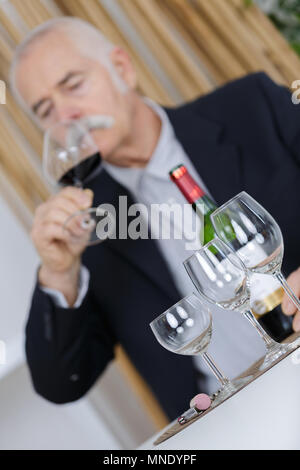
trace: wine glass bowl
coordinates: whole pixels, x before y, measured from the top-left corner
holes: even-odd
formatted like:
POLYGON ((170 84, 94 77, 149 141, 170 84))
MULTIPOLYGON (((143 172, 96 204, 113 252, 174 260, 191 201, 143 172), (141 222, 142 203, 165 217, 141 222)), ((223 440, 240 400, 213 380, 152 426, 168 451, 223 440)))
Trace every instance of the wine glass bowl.
POLYGON ((209 345, 212 334, 212 317, 210 311, 206 308, 206 313, 202 315, 199 309, 205 308, 196 295, 191 295, 184 298, 164 312, 151 322, 150 326, 156 338, 161 345, 173 353, 188 355, 201 354, 205 353, 209 345))
POLYGON ((201 355, 207 365, 221 384, 221 388, 213 395, 213 401, 211 406, 215 406, 233 394, 248 382, 248 377, 234 381, 230 381, 220 370, 207 352, 212 336, 212 316, 207 304, 194 293, 185 297, 160 315, 149 324, 158 342, 166 349, 174 353, 184 355, 201 355))
POLYGON ((249 279, 246 271, 240 259, 235 256, 232 252, 221 240, 214 239, 206 244, 205 247, 197 251, 182 263, 185 268, 197 291, 209 301, 219 305, 220 307, 232 310, 238 310, 248 303, 250 298, 249 279))
POLYGON ((81 165, 86 159, 94 155, 95 167, 96 165, 96 159, 98 164, 100 163, 100 157, 97 158, 98 153, 98 149, 87 129, 80 121, 70 120, 65 120, 55 124, 45 132, 43 151, 43 168, 46 178, 53 184, 82 186, 86 177, 87 177, 90 169, 89 165, 81 165))
POLYGON ((273 272, 280 269, 283 256, 283 240, 280 228, 272 216, 256 201, 249 195, 243 191, 221 206, 211 214, 211 220, 217 235, 222 240, 235 251, 236 251, 245 265, 250 271, 263 274, 273 272), (227 221, 226 228, 229 220, 235 237, 232 237, 232 232, 228 233, 224 228, 224 220, 225 216, 227 221))
POLYGON ((284 249, 283 237, 279 226, 273 217, 269 214, 267 210, 248 194, 243 191, 224 204, 213 212, 210 217, 216 233, 219 238, 228 246, 234 250, 246 267, 251 273, 262 274, 269 274, 279 281, 282 287, 295 306, 300 310, 300 301, 288 284, 281 271, 284 249), (228 227, 228 221, 231 227, 230 236, 224 228, 228 227), (226 218, 226 227, 223 219, 226 218))

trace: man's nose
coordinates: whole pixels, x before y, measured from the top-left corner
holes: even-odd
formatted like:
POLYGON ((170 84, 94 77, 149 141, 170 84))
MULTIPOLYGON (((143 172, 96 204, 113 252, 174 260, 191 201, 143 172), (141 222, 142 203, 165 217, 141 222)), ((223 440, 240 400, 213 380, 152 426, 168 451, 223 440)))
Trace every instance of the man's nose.
POLYGON ((81 111, 77 108, 67 106, 63 106, 57 109, 57 115, 58 121, 69 120, 73 120, 80 119, 82 116, 83 115, 81 111))

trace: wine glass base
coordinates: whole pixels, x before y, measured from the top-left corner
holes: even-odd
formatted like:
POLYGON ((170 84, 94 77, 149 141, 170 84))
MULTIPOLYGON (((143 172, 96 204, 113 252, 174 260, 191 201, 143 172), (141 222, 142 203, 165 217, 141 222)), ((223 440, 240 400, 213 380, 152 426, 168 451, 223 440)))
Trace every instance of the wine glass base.
POLYGON ((239 379, 235 379, 231 381, 230 381, 212 395, 213 398, 211 406, 213 407, 220 404, 221 403, 230 397, 250 382, 252 377, 250 376, 246 376, 248 377, 243 377, 239 379))
POLYGON ((300 345, 300 337, 297 338, 293 341, 290 343, 285 343, 289 345, 291 349, 297 349, 300 345))
POLYGON ((252 380, 253 376, 254 375, 247 375, 247 376, 237 379, 232 380, 232 383, 235 388, 236 391, 240 390, 242 388, 246 385, 252 380))
POLYGON ((282 343, 284 344, 276 343, 274 341, 274 344, 268 348, 267 352, 264 359, 262 363, 259 367, 259 370, 264 370, 269 367, 276 361, 282 357, 286 355, 294 349, 296 349, 299 345, 298 343, 298 346, 293 343, 282 343))
POLYGON ((85 246, 92 246, 100 243, 108 239, 115 231, 116 223, 114 216, 109 211, 99 208, 88 208, 88 209, 79 211, 69 216, 63 226, 63 229, 67 231, 70 236, 71 243, 78 244, 85 246))

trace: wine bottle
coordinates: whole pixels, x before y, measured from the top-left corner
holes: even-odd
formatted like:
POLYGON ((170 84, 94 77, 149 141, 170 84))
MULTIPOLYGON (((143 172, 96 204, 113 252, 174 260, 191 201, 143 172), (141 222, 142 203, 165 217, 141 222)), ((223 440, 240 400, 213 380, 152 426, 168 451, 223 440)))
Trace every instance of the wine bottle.
POLYGON ((178 165, 169 172, 170 176, 182 193, 186 199, 192 206, 197 215, 203 219, 203 228, 202 226, 203 235, 202 240, 204 245, 205 244, 214 238, 215 234, 213 226, 210 219, 210 216, 217 207, 211 199, 195 181, 188 172, 184 165, 178 165))
MULTIPOLYGON (((251 307, 252 311, 260 323, 270 336, 276 341, 281 342, 293 333, 292 324, 292 317, 288 317, 282 312, 281 303, 283 298, 284 292, 278 281, 270 276, 258 274, 251 274, 251 307)), ((209 215, 218 207, 193 178, 190 174, 185 166, 181 164, 172 169, 169 173, 171 179, 177 186, 185 198, 192 206, 194 210, 201 218, 203 222, 203 245, 213 239, 216 235, 209 215)), ((225 230, 230 230, 234 238, 235 236, 231 228, 230 223, 225 224, 225 230)))

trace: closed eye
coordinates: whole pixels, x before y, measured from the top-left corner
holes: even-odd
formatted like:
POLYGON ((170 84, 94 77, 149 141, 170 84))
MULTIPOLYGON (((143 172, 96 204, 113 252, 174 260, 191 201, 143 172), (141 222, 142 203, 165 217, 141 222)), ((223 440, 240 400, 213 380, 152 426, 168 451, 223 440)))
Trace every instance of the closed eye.
POLYGON ((83 81, 82 81, 80 82, 79 82, 67 88, 70 90, 73 90, 79 88, 83 83, 83 81))
POLYGON ((49 116, 51 112, 53 107, 51 106, 40 116, 42 120, 43 119, 44 119, 49 116))

